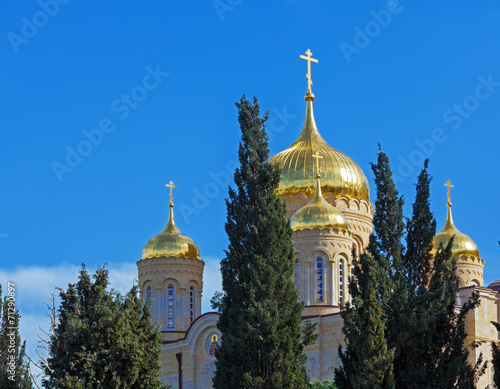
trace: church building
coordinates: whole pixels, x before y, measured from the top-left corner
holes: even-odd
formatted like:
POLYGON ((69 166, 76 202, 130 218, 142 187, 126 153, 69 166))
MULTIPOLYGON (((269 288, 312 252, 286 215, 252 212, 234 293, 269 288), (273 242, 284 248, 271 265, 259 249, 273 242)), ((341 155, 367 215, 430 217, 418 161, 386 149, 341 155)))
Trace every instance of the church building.
MULTIPOLYGON (((345 154, 331 147, 321 135, 316 124, 313 109, 314 94, 311 89, 311 62, 317 63, 309 49, 300 57, 308 63, 305 121, 297 139, 287 148, 269 159, 283 170, 277 196, 285 202, 292 229, 295 252, 295 270, 294 279, 300 301, 304 302, 303 320, 314 321, 319 336, 316 343, 306 348, 308 356, 307 369, 311 381, 333 380, 335 367, 340 363, 337 353, 338 346, 344 342, 340 304, 349 299, 347 283, 352 269, 351 251, 353 247, 357 254, 364 251, 372 232, 374 207, 370 200, 370 190, 367 178, 358 164, 345 154)), ((142 299, 151 300, 153 319, 160 328, 163 337, 161 374, 166 383, 177 389, 181 380, 183 389, 200 389, 211 388, 215 365, 214 353, 220 342, 220 333, 217 328, 219 314, 215 312, 201 313, 204 263, 198 247, 190 237, 182 233, 175 223, 172 190, 176 186, 170 181, 170 200, 167 226, 145 244, 141 259, 137 262, 139 283, 142 299)), ((454 223, 448 182, 447 218, 442 229, 434 238, 435 247, 448 244, 450 237, 455 236, 451 253, 457 258, 460 287, 456 303, 462 304, 474 290, 479 292, 481 305, 467 316, 467 344, 477 341, 486 341, 478 348, 470 351, 469 361, 474 365, 481 351, 490 360, 490 341, 498 341, 498 333, 490 321, 500 322, 500 280, 483 287, 484 260, 480 258, 479 250, 471 238, 458 230, 454 223)), ((478 388, 483 388, 492 382, 493 373, 489 367, 479 383, 478 388)))

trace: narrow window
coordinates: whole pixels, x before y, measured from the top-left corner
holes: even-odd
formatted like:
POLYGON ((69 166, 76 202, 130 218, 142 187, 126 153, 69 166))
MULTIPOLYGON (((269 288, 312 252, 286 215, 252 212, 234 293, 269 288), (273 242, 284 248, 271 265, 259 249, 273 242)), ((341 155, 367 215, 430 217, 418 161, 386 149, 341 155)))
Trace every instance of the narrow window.
POLYGON ((324 281, 324 263, 322 259, 321 258, 317 258, 316 263, 316 272, 317 294, 316 301, 319 302, 323 302, 324 300, 324 287, 323 289, 324 281))
POLYGON ((175 328, 174 309, 174 303, 175 291, 174 286, 170 284, 167 289, 167 328, 169 329, 173 329, 175 328))
POLYGON ((344 265, 343 260, 340 260, 339 263, 339 303, 344 303, 344 265))
POLYGON ((190 313, 190 322, 191 324, 194 320, 195 316, 195 289, 192 285, 189 290, 189 295, 190 313))
POLYGON ((146 290, 146 301, 147 301, 152 298, 152 287, 150 286, 148 286, 146 290))
POLYGON ((301 291, 301 284, 300 286, 301 278, 301 264, 299 260, 300 259, 296 259, 295 268, 295 283, 297 290, 299 298, 300 301, 301 291))

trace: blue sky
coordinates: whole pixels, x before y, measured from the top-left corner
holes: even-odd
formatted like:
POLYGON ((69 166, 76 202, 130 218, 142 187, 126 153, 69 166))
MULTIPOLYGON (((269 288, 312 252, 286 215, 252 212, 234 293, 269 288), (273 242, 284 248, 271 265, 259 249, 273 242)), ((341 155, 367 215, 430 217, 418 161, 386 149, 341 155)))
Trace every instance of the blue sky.
POLYGON ((500 127, 500 7, 496 1, 470 2, 365 1, 227 0, 199 2, 40 1, 6 2, 0 15, 0 83, 2 91, 0 161, 0 281, 15 280, 18 284, 18 305, 25 318, 22 330, 31 343, 44 312, 43 299, 76 278, 81 262, 93 268, 108 262, 116 288, 126 290, 135 276, 135 264, 146 241, 162 229, 167 220, 168 190, 163 186, 172 179, 178 187, 174 192, 177 226, 196 241, 206 262, 204 306, 221 283, 217 265, 228 243, 224 231, 226 186, 234 168, 240 135, 234 103, 244 94, 258 97, 263 110, 269 110, 273 125, 269 130, 272 155, 289 146, 298 134, 303 122, 306 63, 298 58, 309 47, 320 64, 313 64, 316 121, 322 134, 331 146, 349 155, 362 167, 374 190, 369 163, 375 161, 378 141, 391 159, 401 193, 406 197, 408 216, 414 193, 414 184, 424 156, 431 158, 432 205, 440 229, 444 223, 446 196, 445 180, 451 179, 454 217, 457 227, 475 240, 485 261, 485 285, 500 277, 498 184, 500 127))

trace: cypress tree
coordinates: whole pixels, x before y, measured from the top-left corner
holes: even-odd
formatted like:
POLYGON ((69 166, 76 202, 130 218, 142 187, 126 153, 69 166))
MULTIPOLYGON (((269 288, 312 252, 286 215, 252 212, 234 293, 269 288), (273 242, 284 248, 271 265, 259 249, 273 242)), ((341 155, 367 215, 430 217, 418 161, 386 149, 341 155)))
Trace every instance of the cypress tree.
MULTIPOLYGON (((496 387, 500 389, 500 347, 496 342, 492 342, 491 344, 492 352, 492 364, 494 376, 493 377, 493 381, 496 387)), ((500 331, 500 324, 496 322, 491 322, 495 327, 497 331, 500 331)))
POLYGON ((380 268, 369 253, 361 253, 359 260, 354 259, 353 276, 349 283, 349 291, 352 298, 352 306, 349 302, 343 308, 341 314, 344 321, 343 330, 347 344, 345 350, 339 345, 339 356, 343 365, 335 369, 335 383, 339 389, 371 389, 394 388, 393 371, 392 363, 393 359, 393 350, 388 350, 387 343, 385 339, 385 319, 382 305, 377 295, 377 284, 380 277, 380 268))
POLYGON ((474 371, 467 361, 468 352, 464 343, 466 337, 465 320, 467 313, 478 305, 478 296, 474 293, 458 312, 455 305, 458 288, 458 277, 456 273, 456 260, 451 257, 451 240, 447 248, 437 248, 433 258, 433 238, 436 232, 436 223, 430 208, 430 186, 431 178, 428 172, 428 161, 425 161, 424 167, 418 178, 412 217, 407 223, 406 251, 403 256, 404 279, 406 286, 406 295, 398 299, 405 302, 403 306, 388 305, 388 340, 390 344, 395 344, 397 349, 394 364, 396 388, 443 388, 454 387, 458 381, 463 388, 474 387, 474 371), (400 313, 396 315, 389 315, 389 312, 398 312, 398 308, 400 313))
MULTIPOLYGON (((339 346, 339 354, 343 366, 335 370, 335 381, 339 389, 348 388, 394 388, 394 375, 393 371, 394 345, 387 342, 387 313, 384 308, 389 304, 403 307, 405 302, 398 297, 405 295, 405 285, 403 281, 402 250, 401 241, 404 231, 402 208, 403 200, 399 195, 393 181, 387 155, 380 150, 376 164, 372 164, 377 192, 373 222, 374 230, 370 238, 366 253, 362 253, 358 259, 354 258, 353 276, 349 281, 349 291, 352 298, 352 305, 348 303, 343 309, 341 314, 344 320, 343 329, 347 344, 345 353, 339 346)), ((389 313, 397 315, 399 311, 389 313)))
POLYGON ((1 320, 0 327, 0 388, 4 389, 30 389, 33 387, 30 375, 28 362, 26 359, 26 342, 21 340, 19 329, 20 315, 18 311, 15 307, 15 300, 9 298, 9 290, 2 302, 2 289, 0 284, 0 316, 1 320))
POLYGON ((135 285, 124 298, 112 290, 108 292, 108 271, 103 267, 96 271, 93 282, 85 268, 81 270, 77 285, 70 284, 67 291, 60 291, 61 303, 59 310, 59 321, 51 338, 50 353, 45 370, 47 378, 43 380, 45 388, 113 388, 154 389, 164 387, 159 379, 161 344, 161 335, 157 327, 151 324, 150 308, 138 298, 138 289, 135 285))
POLYGON ((230 188, 227 203, 227 221, 225 227, 229 240, 229 246, 221 265, 223 293, 219 307, 222 311, 217 325, 221 333, 221 345, 216 352, 216 369, 213 386, 218 389, 257 388, 307 388, 304 346, 314 339, 312 325, 302 329, 301 320, 302 304, 298 302, 297 292, 293 282, 294 256, 292 233, 284 205, 275 194, 280 178, 279 168, 267 162, 269 156, 268 139, 265 130, 266 114, 261 118, 258 100, 254 98, 253 105, 243 96, 237 104, 239 114, 238 119, 242 134, 238 152, 240 164, 234 175, 235 189, 230 188))
POLYGON ((430 209, 429 191, 431 179, 428 173, 428 160, 418 179, 412 217, 406 224, 406 252, 402 242, 405 229, 402 210, 403 200, 399 195, 393 181, 388 157, 380 150, 376 164, 372 165, 377 189, 377 196, 373 223, 374 229, 365 255, 373 258, 374 264, 364 265, 364 254, 360 258, 359 269, 355 269, 350 287, 354 307, 346 307, 344 329, 348 346, 346 353, 341 355, 347 377, 353 374, 364 374, 362 369, 348 371, 347 367, 365 362, 371 355, 364 353, 362 347, 355 348, 351 343, 358 345, 368 341, 372 335, 363 324, 364 311, 357 308, 367 304, 375 304, 369 293, 359 293, 367 288, 363 275, 365 266, 367 272, 377 276, 377 299, 383 310, 380 319, 385 325, 384 339, 372 338, 384 348, 394 349, 393 368, 395 387, 399 389, 416 388, 474 388, 474 379, 484 371, 484 366, 477 365, 473 368, 467 363, 468 351, 465 345, 465 319, 468 312, 478 306, 479 302, 476 292, 459 309, 455 306, 458 283, 456 260, 451 256, 452 239, 446 247, 436 248, 433 256, 433 240, 436 230, 436 223, 430 209))

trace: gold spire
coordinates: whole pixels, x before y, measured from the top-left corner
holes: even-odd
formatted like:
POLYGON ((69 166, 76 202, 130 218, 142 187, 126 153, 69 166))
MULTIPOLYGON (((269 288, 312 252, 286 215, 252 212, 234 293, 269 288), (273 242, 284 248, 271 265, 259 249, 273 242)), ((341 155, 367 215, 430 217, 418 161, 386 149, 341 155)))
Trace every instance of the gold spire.
POLYGON ((319 62, 318 60, 311 57, 312 56, 312 52, 308 48, 306 51, 306 56, 304 55, 299 55, 299 58, 303 59, 307 61, 307 67, 308 71, 306 74, 306 78, 308 82, 308 89, 304 99, 307 101, 313 101, 315 96, 312 92, 312 85, 311 66, 311 62, 317 63, 319 62))
POLYGON ((143 249, 142 259, 154 257, 190 257, 196 259, 200 259, 199 250, 197 246, 191 238, 181 233, 180 229, 176 226, 174 217, 173 188, 177 188, 172 181, 165 186, 170 188, 170 193, 169 214, 167 223, 164 229, 157 235, 151 238, 146 244, 143 249))
POLYGON ((319 131, 314 118, 313 105, 314 95, 311 90, 312 83, 310 62, 318 63, 317 59, 311 58, 312 52, 308 49, 305 56, 300 54, 300 58, 308 61, 308 71, 307 75, 308 85, 308 91, 305 96, 306 104, 306 112, 303 127, 297 139, 286 149, 270 158, 270 162, 277 164, 283 172, 277 192, 277 196, 284 196, 293 197, 299 195, 308 196, 315 192, 314 153, 321 152, 323 159, 321 163, 323 172, 323 192, 337 196, 343 196, 369 201, 369 187, 368 182, 361 168, 353 160, 343 153, 334 149, 324 140, 319 131))
POLYGON ((451 250, 453 255, 458 256, 464 255, 469 256, 473 256, 479 258, 479 252, 477 246, 473 240, 467 235, 458 230, 454 223, 452 215, 452 207, 450 189, 454 187, 449 180, 443 185, 448 187, 447 195, 448 199, 447 204, 447 216, 445 224, 441 231, 436 234, 433 239, 434 249, 439 248, 440 244, 444 249, 452 237, 454 238, 451 250))
MULTIPOLYGON (((314 196, 308 204, 297 211, 292 217, 290 221, 291 226, 294 231, 299 230, 319 228, 328 228, 349 231, 349 226, 347 220, 341 211, 326 202, 322 195, 321 186, 321 177, 318 170, 316 177, 316 184, 314 196)), ((318 162, 320 157, 318 152, 315 154, 318 162)))

